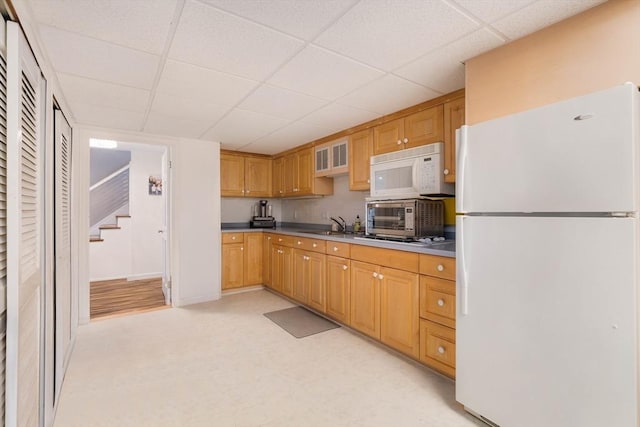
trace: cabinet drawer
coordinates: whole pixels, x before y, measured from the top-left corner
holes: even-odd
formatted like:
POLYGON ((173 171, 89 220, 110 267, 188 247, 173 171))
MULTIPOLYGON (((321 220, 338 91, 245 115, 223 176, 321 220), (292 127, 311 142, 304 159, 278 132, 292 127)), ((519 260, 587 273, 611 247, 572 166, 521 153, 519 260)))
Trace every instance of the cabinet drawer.
POLYGON ((420 257, 420 274, 423 274, 450 280, 456 280, 456 269, 455 258, 444 257, 429 255, 422 255, 420 257))
POLYGON ((351 248, 351 258, 355 260, 412 272, 418 272, 418 254, 404 251, 389 249, 376 248, 368 246, 354 244, 351 248))
POLYGON ((232 233, 222 233, 222 242, 223 244, 230 243, 242 243, 243 241, 243 233, 241 232, 234 233, 236 232, 232 233))
POLYGON ((420 317, 428 319, 455 329, 456 304, 455 291, 455 282, 436 278, 428 276, 420 276, 420 317))
POLYGON ((298 237, 293 237, 293 248, 300 249, 314 252, 325 253, 326 241, 317 239, 302 238, 298 237))
POLYGON ((420 360, 427 365, 453 378, 455 377, 455 363, 456 357, 455 330, 426 320, 420 320, 420 360))
POLYGON ((330 241, 326 241, 326 254, 347 258, 351 257, 350 256, 350 244, 338 242, 330 241))
POLYGON ((278 244, 284 246, 292 247, 294 242, 295 237, 287 235, 277 234, 276 233, 273 237, 273 242, 274 244, 278 244))

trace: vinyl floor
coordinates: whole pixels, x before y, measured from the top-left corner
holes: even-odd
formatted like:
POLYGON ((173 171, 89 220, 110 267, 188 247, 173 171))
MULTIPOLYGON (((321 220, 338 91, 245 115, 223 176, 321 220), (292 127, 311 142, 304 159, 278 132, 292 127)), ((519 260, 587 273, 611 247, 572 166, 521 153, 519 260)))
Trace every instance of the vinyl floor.
POLYGON ((344 326, 297 340, 262 314, 267 312, 293 307, 290 302, 266 290, 256 291, 224 296, 217 301, 121 317, 80 326, 60 396, 54 427, 146 426, 231 427, 263 426, 268 427, 471 427, 486 426, 466 413, 455 400, 454 382, 344 326))
POLYGON ((142 280, 128 281, 124 279, 91 282, 90 287, 90 319, 94 320, 167 308, 162 290, 162 278, 151 278, 142 280))

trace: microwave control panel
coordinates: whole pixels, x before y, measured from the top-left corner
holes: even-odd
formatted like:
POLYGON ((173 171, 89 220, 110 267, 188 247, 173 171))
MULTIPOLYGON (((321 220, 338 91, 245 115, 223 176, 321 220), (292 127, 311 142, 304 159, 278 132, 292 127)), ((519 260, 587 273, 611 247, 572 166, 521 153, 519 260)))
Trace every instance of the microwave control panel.
POLYGON ((414 207, 405 207, 405 230, 408 231, 413 231, 414 229, 414 207))
POLYGON ((438 176, 438 170, 439 156, 434 155, 422 158, 422 163, 420 168, 421 172, 421 178, 420 188, 422 192, 430 192, 434 190, 437 184, 436 180, 438 176))

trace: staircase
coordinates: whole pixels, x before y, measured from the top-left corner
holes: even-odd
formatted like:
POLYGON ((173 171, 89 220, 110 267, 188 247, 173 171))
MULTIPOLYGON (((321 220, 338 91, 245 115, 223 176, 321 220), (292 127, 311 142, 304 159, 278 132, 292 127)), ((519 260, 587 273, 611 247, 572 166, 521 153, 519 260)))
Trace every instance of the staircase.
POLYGON ((103 242, 102 230, 116 230, 120 229, 119 222, 119 218, 131 218, 128 214, 129 208, 129 172, 130 166, 129 164, 114 172, 90 187, 90 242, 103 242))

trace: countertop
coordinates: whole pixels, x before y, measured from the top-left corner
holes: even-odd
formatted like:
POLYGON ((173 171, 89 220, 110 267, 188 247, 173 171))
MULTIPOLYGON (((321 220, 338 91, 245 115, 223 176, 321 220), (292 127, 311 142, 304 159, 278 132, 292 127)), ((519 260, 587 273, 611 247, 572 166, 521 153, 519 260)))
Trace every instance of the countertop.
POLYGON ((316 234, 313 229, 308 232, 304 232, 299 228, 283 228, 279 227, 275 229, 258 229, 244 228, 222 229, 222 233, 231 232, 271 232, 301 237, 340 242, 390 249, 455 258, 455 241, 451 240, 444 242, 438 242, 430 244, 393 242, 371 239, 351 234, 341 235, 330 235, 316 234))

